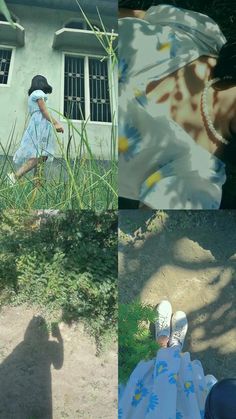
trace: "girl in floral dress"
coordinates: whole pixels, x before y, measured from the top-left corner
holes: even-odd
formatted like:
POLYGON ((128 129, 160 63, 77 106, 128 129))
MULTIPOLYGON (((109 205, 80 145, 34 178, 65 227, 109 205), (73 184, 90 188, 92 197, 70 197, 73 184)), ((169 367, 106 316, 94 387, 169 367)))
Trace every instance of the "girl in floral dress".
POLYGON ((187 319, 184 312, 178 311, 172 315, 172 308, 170 302, 163 300, 159 305, 157 310, 158 318, 156 324, 156 340, 160 347, 155 358, 149 361, 141 361, 137 366, 131 375, 125 387, 121 387, 119 399, 119 419, 204 419, 206 398, 211 388, 217 381, 214 376, 209 375, 205 376, 201 363, 197 360, 191 361, 189 353, 183 353, 182 350, 187 329, 187 319))
POLYGON ((33 169, 36 170, 39 164, 45 161, 52 161, 54 156, 56 145, 55 136, 53 126, 57 132, 63 133, 64 130, 61 124, 50 115, 46 107, 47 95, 52 93, 52 87, 48 84, 47 80, 44 76, 38 75, 32 79, 31 87, 28 92, 28 105, 30 116, 30 121, 21 141, 20 147, 16 152, 13 158, 14 163, 21 166, 16 172, 8 174, 8 180, 13 184, 24 175, 33 169))

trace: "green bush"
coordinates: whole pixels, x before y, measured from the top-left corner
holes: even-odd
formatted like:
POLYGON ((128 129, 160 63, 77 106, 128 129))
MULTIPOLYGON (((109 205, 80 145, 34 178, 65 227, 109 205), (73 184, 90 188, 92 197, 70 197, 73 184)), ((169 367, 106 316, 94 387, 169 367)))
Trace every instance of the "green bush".
POLYGON ((119 383, 125 383, 136 366, 141 360, 147 360, 154 357, 158 348, 158 347, 147 324, 154 323, 156 319, 156 313, 150 305, 146 305, 136 301, 129 304, 119 304, 119 360, 119 383))
POLYGON ((61 320, 68 322, 84 318, 91 332, 97 337, 108 331, 115 330, 117 321, 117 214, 113 211, 100 214, 85 211, 77 212, 72 211, 49 216, 45 215, 25 214, 13 212, 0 213, 0 304, 12 303, 17 304, 25 303, 38 305, 51 312, 62 311, 61 320))

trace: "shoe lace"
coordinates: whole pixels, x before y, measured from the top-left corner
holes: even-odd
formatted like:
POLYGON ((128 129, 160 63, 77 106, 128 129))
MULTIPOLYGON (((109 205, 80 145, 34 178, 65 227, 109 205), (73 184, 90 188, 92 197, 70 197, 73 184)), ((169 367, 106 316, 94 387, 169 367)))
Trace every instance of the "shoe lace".
POLYGON ((169 327, 168 322, 168 317, 164 315, 159 314, 158 317, 157 321, 158 323, 158 327, 159 331, 166 329, 169 327))
POLYGON ((173 334, 171 338, 172 341, 178 341, 178 343, 182 345, 182 337, 183 329, 180 325, 179 328, 177 325, 175 331, 173 334))

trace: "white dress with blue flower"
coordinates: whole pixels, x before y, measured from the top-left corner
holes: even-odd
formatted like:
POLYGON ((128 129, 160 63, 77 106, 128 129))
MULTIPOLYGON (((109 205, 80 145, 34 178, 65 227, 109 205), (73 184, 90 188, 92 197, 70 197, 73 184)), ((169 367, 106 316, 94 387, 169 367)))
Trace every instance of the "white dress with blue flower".
POLYGON ((157 116, 155 107, 146 94, 146 87, 152 81, 160 80, 203 55, 216 57, 226 40, 216 23, 204 15, 167 5, 152 6, 147 12, 144 20, 133 18, 122 18, 119 23, 119 196, 140 201, 153 209, 214 209, 219 208, 222 194, 222 186, 226 180, 225 171, 225 165, 217 158, 195 142, 193 138, 179 125, 172 119, 163 114, 157 116))
POLYGON ((42 99, 46 102, 47 98, 46 94, 42 90, 37 90, 32 92, 28 99, 28 105, 30 116, 30 120, 27 128, 24 134, 19 148, 14 155, 13 160, 16 164, 22 164, 31 158, 38 158, 42 156, 47 156, 47 161, 52 161, 54 156, 56 143, 53 129, 52 125, 44 116, 41 111, 37 102, 37 100, 42 99))
POLYGON ((204 372, 201 363, 197 360, 191 361, 189 353, 181 353, 179 346, 170 348, 160 349, 157 353, 157 357, 149 361, 142 361, 137 365, 125 387, 120 386, 119 401, 119 408, 118 419, 204 419, 204 413, 206 397, 211 388, 217 381, 212 375, 204 376, 204 372))

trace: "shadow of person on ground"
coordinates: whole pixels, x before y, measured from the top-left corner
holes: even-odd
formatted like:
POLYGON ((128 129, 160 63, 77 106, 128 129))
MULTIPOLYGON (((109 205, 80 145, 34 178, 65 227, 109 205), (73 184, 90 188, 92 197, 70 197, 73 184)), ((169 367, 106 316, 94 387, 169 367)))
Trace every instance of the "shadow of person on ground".
POLYGON ((25 332, 24 339, 2 363, 0 367, 0 418, 5 419, 10 419, 14 418, 21 419, 53 419, 52 396, 51 373, 51 365, 57 369, 62 368, 63 362, 63 340, 58 327, 54 327, 52 334, 56 339, 55 341, 49 341, 49 335, 46 322, 44 318, 40 316, 34 316, 30 322, 25 332))

